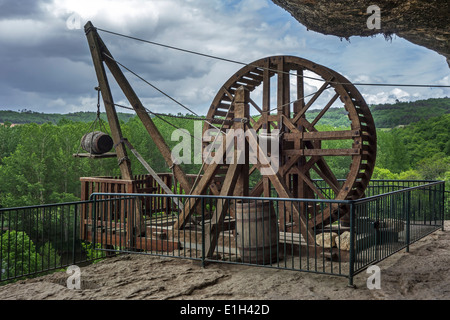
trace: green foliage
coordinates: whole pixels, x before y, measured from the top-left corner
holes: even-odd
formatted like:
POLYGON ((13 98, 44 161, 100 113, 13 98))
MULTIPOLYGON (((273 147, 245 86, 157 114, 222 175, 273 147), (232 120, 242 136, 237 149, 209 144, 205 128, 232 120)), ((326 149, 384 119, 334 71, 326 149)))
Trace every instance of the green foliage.
POLYGON ((47 242, 40 248, 39 252, 42 258, 42 266, 44 270, 47 269, 52 269, 56 268, 61 265, 61 258, 58 254, 56 250, 53 246, 51 242, 47 242))
MULTIPOLYGON (((117 165, 117 159, 92 160, 71 157, 80 150, 80 138, 90 130, 91 121, 95 118, 94 113, 77 113, 81 118, 70 115, 63 115, 55 121, 45 118, 44 124, 31 123, 17 126, 0 125, 0 186, 0 207, 14 207, 50 203, 69 202, 78 200, 81 192, 80 177, 89 176, 120 176, 120 171, 117 165)), ((420 112, 423 116, 420 121, 392 129, 378 130, 377 170, 373 177, 408 177, 424 179, 448 179, 448 158, 450 154, 450 114, 441 114, 449 111, 449 98, 385 105, 371 106, 375 121, 383 123, 385 118, 392 118, 391 127, 398 124, 393 114, 403 114, 407 111, 412 114, 420 112), (433 112, 440 117, 429 118, 433 112), (389 171, 378 171, 384 169, 389 171)), ((125 121, 121 120, 123 134, 156 172, 171 172, 138 116, 134 116, 125 121)), ((172 134, 175 129, 168 121, 176 127, 186 129, 193 136, 196 120, 173 118, 168 115, 152 119, 171 149, 181 141, 172 141, 172 134)), ((315 127, 320 131, 341 130, 348 129, 349 122, 346 110, 337 108, 329 110, 315 127)), ((327 157, 327 162, 337 178, 344 178, 351 162, 350 157, 327 157)), ((350 141, 323 141, 323 148, 351 148, 350 141)), ((146 170, 130 151, 133 174, 147 174, 146 170)), ((197 174, 200 170, 201 164, 183 164, 182 169, 189 174, 197 174)), ((18 114, 27 121, 36 116, 44 117, 44 114, 30 112, 25 110, 18 114)), ((250 177, 250 186, 255 185, 260 178, 260 173, 256 170, 250 177)), ((306 115, 311 121, 319 112, 311 110, 306 115)), ((407 124, 413 118, 405 117, 401 124, 407 124)), ((0 114, 0 121, 18 122, 13 119, 2 119, 0 114)), ((190 138, 192 147, 197 142, 194 138, 190 138)), ((319 178, 316 173, 312 172, 313 178, 319 178)), ((5 114, 17 114, 9 111, 5 114)), ((180 194, 182 190, 173 190, 180 194)))
MULTIPOLYGON (((397 102, 393 104, 382 104, 369 106, 377 128, 391 128, 408 125, 412 123, 450 113, 450 98, 437 98, 435 99, 421 100, 410 102, 397 102)), ((318 123, 324 125, 329 125, 336 127, 348 126, 349 122, 346 110, 343 108, 330 108, 323 116, 318 123)), ((311 121, 318 115, 320 110, 309 110, 306 114, 307 119, 311 121)))
POLYGON ((106 257, 106 253, 105 252, 100 250, 95 250, 97 249, 101 249, 101 244, 96 244, 94 247, 94 244, 89 242, 90 243, 82 242, 81 244, 84 252, 86 253, 87 260, 90 261, 94 260, 98 260, 106 257))
POLYGON ((435 156, 419 161, 417 165, 418 167, 418 171, 423 178, 427 180, 441 180, 445 179, 446 172, 448 172, 450 167, 450 156, 444 157, 440 155, 435 155, 435 156))
POLYGON ((15 139, 0 160, 0 195, 0 205, 4 207, 12 207, 51 203, 58 201, 73 201, 79 198, 81 192, 79 178, 82 176, 117 175, 119 172, 116 159, 107 159, 97 162, 71 156, 79 150, 80 138, 90 129, 88 123, 66 121, 59 126, 47 123, 42 125, 28 124, 15 127, 3 127, 4 135, 15 139))
POLYGON ((25 275, 31 273, 42 270, 42 257, 36 250, 35 245, 25 232, 7 231, 1 235, 1 255, 2 259, 1 264, 1 279, 11 278, 17 276, 25 275))
POLYGON ((0 255, 2 259, 1 264, 0 277, 2 280, 19 277, 38 272, 43 272, 56 269, 61 265, 61 258, 51 242, 47 242, 37 249, 36 244, 25 232, 11 230, 13 231, 7 231, 1 235, 0 244, 1 242, 0 255))
POLYGON ((398 179, 398 174, 393 173, 388 169, 377 167, 375 167, 374 170, 372 177, 372 179, 383 180, 394 180, 398 179))
MULTIPOLYGON (((348 112, 343 108, 330 108, 321 118, 318 123, 320 125, 329 126, 338 128, 339 127, 347 127, 350 125, 350 121, 348 117, 348 112)), ((309 122, 314 120, 321 110, 313 109, 306 112, 306 117, 309 122)))
POLYGON ((377 166, 383 168, 387 168, 391 171, 395 173, 399 173, 403 171, 408 170, 410 166, 410 161, 408 152, 407 152, 405 144, 401 141, 400 137, 393 132, 387 131, 377 130, 377 166))
POLYGON ((383 104, 371 106, 371 112, 374 118, 375 124, 377 128, 391 128, 402 125, 405 125, 450 113, 450 98, 435 98, 437 99, 420 100, 412 102, 398 102, 394 104, 383 104))

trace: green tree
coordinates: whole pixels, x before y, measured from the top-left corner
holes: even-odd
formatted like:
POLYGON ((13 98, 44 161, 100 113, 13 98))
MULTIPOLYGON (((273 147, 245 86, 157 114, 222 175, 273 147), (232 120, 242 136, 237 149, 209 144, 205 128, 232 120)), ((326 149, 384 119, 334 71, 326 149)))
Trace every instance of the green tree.
POLYGON ((410 164, 409 155, 405 145, 396 131, 387 131, 377 130, 377 156, 376 163, 379 167, 388 169, 394 173, 399 173, 406 170, 410 169, 410 164))
POLYGON ((446 172, 448 172, 450 167, 450 157, 445 157, 439 154, 432 157, 424 159, 418 162, 418 171, 422 177, 426 180, 444 180, 446 172))
POLYGON ((42 257, 36 250, 36 248, 33 242, 25 232, 15 231, 7 231, 1 235, 1 245, 2 268, 0 277, 3 279, 11 278, 29 274, 42 270, 42 257))

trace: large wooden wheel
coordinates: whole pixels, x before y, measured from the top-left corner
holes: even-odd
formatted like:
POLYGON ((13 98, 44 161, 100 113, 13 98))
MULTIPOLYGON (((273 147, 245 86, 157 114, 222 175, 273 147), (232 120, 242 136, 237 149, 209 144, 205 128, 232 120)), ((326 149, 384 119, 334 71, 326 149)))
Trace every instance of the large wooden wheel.
MULTIPOLYGON (((258 60, 244 67, 232 76, 219 91, 213 101, 206 118, 233 120, 235 116, 232 102, 237 89, 242 86, 249 91, 250 97, 249 101, 250 125, 258 132, 263 129, 269 130, 279 129, 282 134, 280 141, 280 173, 294 198, 311 198, 345 200, 357 199, 363 196, 374 169, 376 154, 376 132, 374 122, 368 107, 358 90, 343 76, 328 68, 298 57, 290 56, 274 56, 258 60), (348 124, 346 128, 320 130, 320 120, 339 100, 348 114, 348 124), (338 177, 335 173, 336 168, 329 165, 330 157, 341 157, 343 162, 349 166, 345 176, 338 177), (305 93, 310 81, 315 81, 319 89, 309 94, 305 93), (339 141, 340 148, 333 148, 329 141, 339 141), (313 116, 305 111, 317 109, 313 116), (321 186, 314 177, 323 180, 321 186), (320 79, 321 81, 307 80, 311 78, 320 79)), ((272 196, 270 182, 263 176, 258 176, 254 167, 250 166, 249 176, 254 175, 252 189, 239 196, 272 196)), ((228 168, 228 164, 223 164, 214 179, 214 188, 220 191, 222 178, 228 168)), ((225 121, 221 130, 225 131, 232 126, 231 121, 225 121)), ((204 130, 213 129, 210 123, 205 123, 204 130)), ((209 143, 203 143, 205 148, 209 143)))

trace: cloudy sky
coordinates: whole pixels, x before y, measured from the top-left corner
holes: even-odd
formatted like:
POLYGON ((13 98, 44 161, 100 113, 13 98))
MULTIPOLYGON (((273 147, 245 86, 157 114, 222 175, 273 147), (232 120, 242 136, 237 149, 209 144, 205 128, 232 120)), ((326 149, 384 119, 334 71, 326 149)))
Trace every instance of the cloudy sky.
MULTIPOLYGON (((173 46, 247 63, 272 55, 295 55, 326 66, 344 75, 352 82, 450 85, 450 70, 444 58, 433 51, 412 44, 398 37, 386 42, 383 36, 372 38, 351 37, 349 41, 309 31, 284 10, 267 0, 35 0, 0 0, 0 110, 30 110, 48 113, 62 113, 96 110, 96 93, 94 89, 97 83, 83 27, 87 21, 92 21, 96 27, 173 46)), ((150 82, 199 114, 205 114, 218 89, 234 73, 242 67, 236 64, 175 51, 99 32, 115 58, 150 82)), ((393 102, 397 99, 404 101, 450 96, 450 88, 373 87, 357 86, 369 104, 393 102)), ((146 107, 155 112, 177 113, 186 111, 130 74, 125 73, 146 107)), ((111 79, 115 103, 128 104, 111 79)), ((313 92, 321 84, 310 82, 308 89, 313 92)))

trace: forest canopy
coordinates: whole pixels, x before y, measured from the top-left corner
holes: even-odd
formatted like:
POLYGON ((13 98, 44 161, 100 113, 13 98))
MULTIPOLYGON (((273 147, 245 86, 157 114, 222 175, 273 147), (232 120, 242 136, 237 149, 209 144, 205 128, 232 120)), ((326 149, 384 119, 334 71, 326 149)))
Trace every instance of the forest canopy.
MULTIPOLYGON (((64 117, 56 123, 46 122, 42 124, 30 123, 14 126, 6 120, 0 127, 0 182, 0 207, 12 207, 72 201, 80 199, 80 177, 93 176, 112 176, 121 175, 115 158, 98 160, 75 158, 71 155, 80 151, 80 138, 90 130, 93 118, 76 121, 64 117)), ((419 121, 404 124, 413 117, 406 118, 401 127, 397 125, 397 120, 391 120, 392 129, 378 129, 378 146, 376 166, 372 179, 412 179, 445 180, 449 189, 450 173, 450 115, 448 108, 450 99, 430 99, 430 108, 439 108, 439 116, 432 117, 426 112, 419 121)), ((156 172, 170 172, 169 168, 137 116, 131 115, 126 122, 121 118, 122 135, 127 138, 156 172)), ((193 135, 194 121, 191 114, 190 119, 159 117, 153 119, 171 149, 179 142, 170 140, 174 128, 168 122, 177 127, 186 129, 193 135)), ((394 118, 391 114, 407 109, 407 103, 400 103, 397 110, 387 105, 372 108, 375 121, 386 121, 381 119, 394 118)), ((348 168, 348 159, 340 159, 336 157, 329 163, 338 178, 343 178, 348 168)), ((335 130, 340 121, 345 122, 346 114, 336 111, 334 122, 325 122, 321 124, 321 130, 335 130)), ((147 172, 130 152, 133 174, 142 174, 147 172)), ((181 165, 186 173, 198 174, 200 168, 199 164, 181 165)), ((329 147, 338 148, 340 141, 336 141, 329 147)), ((417 111, 411 105, 409 114, 413 115, 417 111)))

